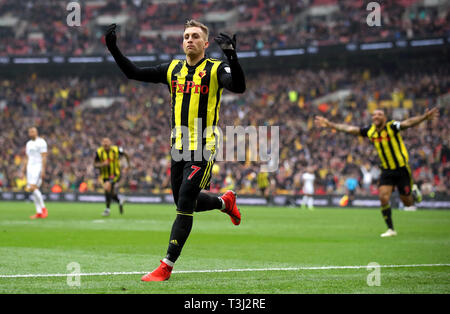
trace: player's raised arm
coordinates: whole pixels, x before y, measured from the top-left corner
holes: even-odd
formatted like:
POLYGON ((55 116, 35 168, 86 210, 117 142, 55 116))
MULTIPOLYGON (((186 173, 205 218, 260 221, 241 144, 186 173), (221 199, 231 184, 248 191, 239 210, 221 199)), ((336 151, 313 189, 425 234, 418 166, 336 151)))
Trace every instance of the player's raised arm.
POLYGON ((124 173, 125 171, 126 173, 131 166, 129 154, 121 147, 119 147, 119 156, 121 157, 125 157, 127 165, 126 168, 123 169, 124 173))
POLYGON ((424 121, 428 120, 432 120, 438 117, 439 115, 439 111, 437 107, 435 107, 431 109, 427 109, 425 113, 421 115, 409 118, 405 120, 400 122, 400 128, 401 130, 416 126, 424 121))
POLYGON ((105 34, 105 39, 106 45, 108 49, 111 53, 115 60, 117 64, 128 79, 133 79, 139 81, 155 83, 166 83, 166 76, 168 64, 163 64, 155 66, 149 67, 137 67, 134 63, 124 56, 117 46, 116 41, 117 41, 116 30, 116 24, 109 25, 105 34))
POLYGON ((127 152, 124 152, 123 154, 126 160, 127 164, 127 168, 130 168, 131 165, 129 156, 127 152))
POLYGON ((236 35, 235 33, 231 39, 227 34, 219 33, 221 34, 214 39, 220 47, 224 53, 227 58, 229 65, 225 65, 219 69, 219 80, 222 85, 227 89, 233 92, 238 93, 244 93, 246 89, 245 76, 243 71, 238 61, 236 50, 236 35))
POLYGON ((338 131, 348 133, 354 135, 360 135, 360 127, 344 124, 340 124, 334 123, 330 121, 324 117, 320 116, 316 116, 315 119, 315 124, 320 127, 322 127, 334 129, 338 131))

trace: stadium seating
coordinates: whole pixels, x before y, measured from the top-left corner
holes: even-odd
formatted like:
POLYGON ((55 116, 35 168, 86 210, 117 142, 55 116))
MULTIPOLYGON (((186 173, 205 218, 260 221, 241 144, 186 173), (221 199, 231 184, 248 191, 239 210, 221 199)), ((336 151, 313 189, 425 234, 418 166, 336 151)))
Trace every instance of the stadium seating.
MULTIPOLYGON (((131 156, 132 168, 127 178, 122 181, 122 191, 155 192, 169 191, 169 152, 170 116, 169 97, 165 86, 139 83, 125 80, 122 76, 71 77, 67 76, 51 78, 34 75, 0 80, 0 147, 0 188, 4 190, 20 190, 24 186, 19 176, 28 126, 36 125, 49 144, 49 157, 47 183, 49 188, 58 185, 65 191, 94 191, 100 187, 93 164, 95 150, 100 144, 101 137, 108 136, 116 143, 123 146, 131 156), (106 108, 96 108, 91 105, 100 97, 109 99, 112 105, 106 108)), ((256 126, 267 125, 280 126, 280 161, 278 171, 270 175, 278 193, 301 193, 299 179, 308 164, 314 165, 318 176, 316 193, 340 193, 344 191, 344 178, 356 170, 363 179, 359 168, 368 162, 373 179, 371 189, 358 189, 359 193, 376 193, 377 166, 378 160, 370 142, 343 134, 332 134, 314 127, 313 119, 316 114, 326 115, 332 120, 363 126, 370 123, 370 110, 376 105, 385 107, 392 118, 397 119, 422 113, 426 108, 444 101, 442 96, 449 92, 449 68, 444 66, 431 72, 422 71, 376 74, 369 71, 331 70, 295 70, 283 75, 271 72, 261 72, 248 77, 246 94, 237 96, 224 91, 220 119, 221 128, 229 125, 256 126), (330 96, 338 92, 347 95, 343 100, 335 100, 330 96)), ((432 186, 432 192, 447 194, 450 187, 450 175, 449 106, 441 106, 441 117, 434 125, 424 124, 417 130, 405 130, 404 138, 409 151, 414 178, 422 187, 432 186)), ((240 193, 257 193, 256 178, 260 164, 253 162, 217 162, 212 183, 213 191, 218 191, 231 184, 237 187, 240 193)))
POLYGON ((347 0, 341 1, 300 1, 292 0, 280 2, 255 0, 242 2, 234 0, 173 1, 169 2, 94 0, 82 4, 82 19, 80 27, 68 27, 65 23, 68 12, 64 1, 47 0, 22 2, 13 0, 2 0, 0 4, 0 55, 77 55, 104 54, 105 50, 101 38, 106 25, 113 22, 120 23, 120 44, 126 53, 178 53, 181 49, 179 32, 183 29, 183 21, 190 18, 200 19, 211 25, 211 36, 224 31, 237 32, 239 37, 239 46, 241 50, 293 47, 308 45, 329 45, 353 42, 368 42, 380 40, 392 40, 442 36, 448 36, 450 31, 450 16, 448 8, 443 2, 425 2, 409 0, 401 1, 383 1, 381 17, 383 30, 367 26, 365 20, 368 13, 364 1, 347 0))

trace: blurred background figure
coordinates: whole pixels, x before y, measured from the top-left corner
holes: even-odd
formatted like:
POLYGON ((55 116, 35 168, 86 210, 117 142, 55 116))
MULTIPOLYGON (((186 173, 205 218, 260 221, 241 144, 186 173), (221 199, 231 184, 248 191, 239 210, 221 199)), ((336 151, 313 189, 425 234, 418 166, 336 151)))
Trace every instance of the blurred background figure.
POLYGON ((348 207, 352 207, 353 205, 353 200, 355 199, 355 195, 357 190, 358 184, 357 174, 355 173, 351 173, 347 178, 345 181, 345 185, 347 190, 348 199, 348 203, 347 205, 348 207))
POLYGON ((306 170, 303 174, 302 176, 303 188, 303 196, 301 205, 302 209, 308 208, 309 210, 313 210, 314 208, 314 184, 315 178, 314 169, 312 166, 308 166, 306 170))
POLYGON ((361 166, 362 178, 362 191, 364 195, 370 195, 371 193, 372 175, 370 167, 370 164, 366 163, 366 164, 361 166))

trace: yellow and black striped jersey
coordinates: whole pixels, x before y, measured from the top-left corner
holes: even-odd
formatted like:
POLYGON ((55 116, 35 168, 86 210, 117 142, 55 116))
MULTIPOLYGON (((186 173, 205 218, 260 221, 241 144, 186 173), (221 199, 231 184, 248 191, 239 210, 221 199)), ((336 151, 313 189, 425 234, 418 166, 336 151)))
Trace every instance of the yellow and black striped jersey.
POLYGON ((269 180, 268 173, 266 172, 259 172, 257 175, 257 183, 259 188, 267 188, 269 185, 269 180))
POLYGON ((120 164, 120 156, 124 155, 124 151, 122 147, 114 146, 109 147, 111 148, 107 152, 103 146, 99 147, 96 152, 95 161, 100 162, 108 161, 109 162, 107 166, 100 167, 100 174, 103 179, 109 179, 119 177, 121 173, 120 164))
POLYGON ((219 135, 216 128, 219 119, 220 101, 223 89, 218 77, 220 67, 222 71, 224 65, 222 61, 210 58, 204 58, 196 66, 189 66, 185 60, 173 60, 168 67, 166 77, 171 95, 171 105, 172 109, 171 118, 172 132, 171 137, 174 148, 178 150, 186 150, 194 151, 202 148, 206 145, 206 149, 214 151, 219 135))
POLYGON ((227 58, 227 63, 217 59, 204 57, 191 67, 186 60, 174 60, 170 62, 147 67, 138 67, 123 55, 115 43, 110 43, 108 47, 114 59, 127 78, 144 82, 161 83, 168 85, 171 96, 171 106, 172 110, 171 127, 172 149, 196 151, 207 149, 213 153, 217 145, 218 133, 217 126, 219 118, 220 100, 223 88, 235 93, 243 93, 246 89, 245 76, 236 56, 227 58), (185 139, 179 132, 188 133, 185 139))
POLYGON ((378 131, 374 123, 370 126, 360 129, 361 135, 370 139, 378 153, 381 163, 381 167, 384 169, 388 169, 393 170, 402 167, 408 167, 409 158, 407 149, 404 144, 403 139, 400 133, 400 122, 393 120, 387 122, 382 130, 378 131))

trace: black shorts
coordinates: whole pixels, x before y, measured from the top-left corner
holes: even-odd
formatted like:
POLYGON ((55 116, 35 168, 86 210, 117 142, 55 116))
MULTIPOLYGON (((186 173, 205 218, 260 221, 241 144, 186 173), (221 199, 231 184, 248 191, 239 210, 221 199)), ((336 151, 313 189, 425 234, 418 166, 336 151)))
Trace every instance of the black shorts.
POLYGON ((209 160, 204 159, 200 161, 174 161, 172 158, 171 165, 171 184, 174 201, 177 206, 177 210, 182 213, 193 213, 199 193, 203 189, 208 190, 210 186, 212 168, 214 164, 214 156, 210 156, 209 160))
POLYGON ((114 184, 118 182, 121 178, 121 176, 115 176, 117 177, 103 178, 103 182, 105 183, 106 182, 111 182, 109 183, 114 184))
POLYGON ((389 170, 383 169, 380 178, 379 186, 386 185, 392 186, 396 186, 398 190, 401 195, 410 195, 413 183, 411 172, 409 167, 401 167, 394 170, 389 170))

